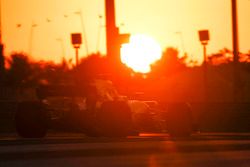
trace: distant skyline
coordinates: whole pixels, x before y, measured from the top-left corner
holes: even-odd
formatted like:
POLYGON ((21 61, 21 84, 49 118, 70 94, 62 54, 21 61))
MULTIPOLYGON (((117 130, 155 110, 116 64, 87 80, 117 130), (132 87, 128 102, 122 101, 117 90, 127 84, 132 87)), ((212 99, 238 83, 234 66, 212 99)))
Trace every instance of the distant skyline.
MULTIPOLYGON (((59 63, 63 55, 67 60, 74 59, 74 50, 70 43, 70 33, 77 32, 81 32, 85 29, 89 53, 96 52, 97 48, 103 53, 105 53, 105 37, 104 0, 10 0, 1 0, 2 6, 2 28, 3 42, 5 46, 5 55, 9 56, 10 52, 16 51, 31 52, 34 59, 54 60, 59 63), (80 15, 82 15, 82 21, 80 15)), ((208 54, 216 52, 225 47, 232 49, 231 0, 116 0, 116 19, 122 33, 141 34, 149 35, 159 42, 162 48, 171 47, 177 47, 181 52, 185 51, 196 60, 202 58, 202 48, 198 38, 198 30, 203 29, 209 29, 211 40, 207 46, 208 54)), ((250 37, 250 24, 249 20, 250 16, 250 0, 238 0, 239 36, 239 47, 241 52, 248 52, 250 49, 249 41, 250 37)), ((80 50, 80 56, 86 55, 86 49, 83 43, 80 50)))

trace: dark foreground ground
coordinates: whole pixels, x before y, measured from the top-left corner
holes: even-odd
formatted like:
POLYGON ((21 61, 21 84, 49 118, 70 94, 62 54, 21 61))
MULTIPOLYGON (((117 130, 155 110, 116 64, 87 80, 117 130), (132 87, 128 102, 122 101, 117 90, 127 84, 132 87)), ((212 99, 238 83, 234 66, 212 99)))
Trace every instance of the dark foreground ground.
POLYGON ((170 138, 168 134, 142 134, 138 137, 118 138, 89 138, 82 134, 62 133, 51 133, 44 139, 22 139, 17 137, 15 133, 14 120, 14 116, 16 108, 16 104, 4 103, 0 106, 0 167, 11 167, 19 166, 23 167, 36 166, 40 167, 47 166, 62 166, 84 167, 107 166, 113 167, 122 166, 130 166, 141 167, 139 166, 156 167, 168 166, 173 167, 227 167, 250 167, 250 103, 235 104, 227 103, 212 103, 208 105, 200 104, 193 104, 194 117, 198 128, 201 132, 193 135, 189 138, 181 139, 170 138))
POLYGON ((175 139, 177 138, 170 138, 168 134, 140 134, 140 136, 133 136, 125 138, 92 138, 86 137, 82 134, 50 133, 45 139, 20 139, 14 134, 2 134, 0 138, 0 166, 6 166, 10 167, 15 166, 61 166, 73 166, 77 167, 83 166, 87 167, 102 166, 116 167, 117 166, 130 166, 141 167, 139 166, 156 167, 166 166, 175 167, 218 167, 216 166, 225 167, 250 167, 250 133, 202 133, 194 134, 189 138, 175 139))

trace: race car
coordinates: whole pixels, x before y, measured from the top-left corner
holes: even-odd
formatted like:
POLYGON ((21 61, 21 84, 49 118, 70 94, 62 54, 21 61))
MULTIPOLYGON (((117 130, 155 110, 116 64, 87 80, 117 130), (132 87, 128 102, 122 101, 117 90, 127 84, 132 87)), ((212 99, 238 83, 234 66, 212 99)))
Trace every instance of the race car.
POLYGON ((128 97, 120 95, 114 87, 112 82, 104 80, 95 80, 80 87, 65 85, 46 85, 40 86, 37 90, 37 95, 38 99, 31 101, 26 101, 22 102, 18 105, 18 109, 15 115, 16 130, 19 136, 26 138, 41 138, 46 136, 48 130, 51 129, 69 131, 81 132, 89 136, 96 137, 104 136, 107 137, 124 137, 138 134, 144 132, 160 133, 164 132, 176 137, 184 137, 189 136, 192 132, 192 114, 190 106, 186 103, 170 103, 162 105, 155 101, 130 100, 128 97))

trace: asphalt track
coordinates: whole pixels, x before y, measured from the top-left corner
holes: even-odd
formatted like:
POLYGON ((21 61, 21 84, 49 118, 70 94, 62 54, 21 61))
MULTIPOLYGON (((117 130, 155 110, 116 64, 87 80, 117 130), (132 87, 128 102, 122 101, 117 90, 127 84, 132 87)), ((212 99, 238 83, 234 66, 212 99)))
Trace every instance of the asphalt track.
POLYGON ((200 133, 192 135, 190 138, 172 138, 167 134, 155 134, 145 133, 138 136, 132 136, 125 138, 93 138, 87 137, 82 134, 70 133, 50 133, 45 139, 23 139, 19 138, 14 134, 0 135, 0 167, 11 166, 85 166, 89 167, 98 166, 140 166, 158 167, 165 166, 183 167, 198 166, 206 167, 209 166, 222 166, 230 167, 235 166, 246 167, 250 167, 250 134, 246 133, 200 133))

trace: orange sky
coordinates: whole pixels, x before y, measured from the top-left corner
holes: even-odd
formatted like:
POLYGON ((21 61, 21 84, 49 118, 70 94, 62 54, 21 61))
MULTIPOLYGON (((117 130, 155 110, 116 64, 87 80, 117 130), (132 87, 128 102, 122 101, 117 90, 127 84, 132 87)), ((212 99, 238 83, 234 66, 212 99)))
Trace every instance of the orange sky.
MULTIPOLYGON (((3 41, 5 45, 5 54, 8 55, 13 51, 17 51, 32 52, 32 56, 37 60, 40 59, 60 61, 63 55, 67 59, 74 58, 74 51, 70 43, 70 33, 75 32, 83 32, 80 16, 73 12, 81 10, 83 18, 87 41, 87 45, 90 52, 94 52, 99 48, 104 54, 105 50, 105 33, 103 25, 101 29, 99 24, 104 25, 104 19, 101 20, 97 15, 104 15, 104 0, 1 0, 2 6, 2 23, 3 41), (31 28, 32 22, 38 26, 31 28), (31 39, 31 29, 33 29, 33 34, 31 39), (28 43, 32 43, 31 50, 28 43), (101 32, 99 38, 97 31, 101 32), (47 17, 51 22, 46 21, 47 17), (98 41, 101 42, 98 48, 98 41), (16 24, 20 24, 18 28, 16 24)), ((191 56, 195 58, 202 57, 202 48, 198 39, 198 35, 197 31, 201 29, 209 29, 211 38, 208 47, 208 53, 216 52, 224 47, 232 49, 231 34, 231 0, 116 0, 117 25, 123 24, 120 29, 122 33, 130 33, 135 34, 137 33, 149 35, 159 42, 162 48, 170 46, 178 47, 181 51, 185 50, 191 56), (182 32, 178 34, 175 32, 182 32), (183 47, 181 40, 183 40, 183 47)), ((250 20, 250 0, 238 0, 239 24, 240 51, 247 52, 250 48, 249 44, 250 34, 250 20)), ((86 55, 85 45, 82 45, 80 52, 81 55, 86 55)))

